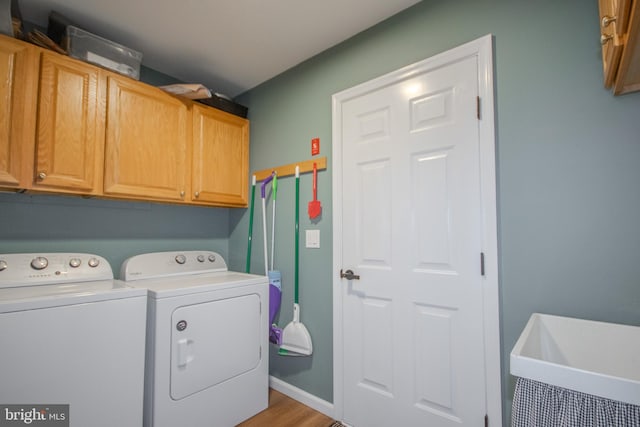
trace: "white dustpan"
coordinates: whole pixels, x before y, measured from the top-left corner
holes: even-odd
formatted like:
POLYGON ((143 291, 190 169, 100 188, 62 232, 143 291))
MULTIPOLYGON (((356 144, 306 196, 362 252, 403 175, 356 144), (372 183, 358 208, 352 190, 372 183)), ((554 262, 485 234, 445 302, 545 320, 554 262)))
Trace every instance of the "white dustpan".
POLYGON ((294 302, 293 315, 293 321, 288 324, 284 329, 282 335, 282 343, 280 349, 280 354, 308 356, 312 354, 312 341, 309 333, 306 327, 299 320, 299 305, 294 302))

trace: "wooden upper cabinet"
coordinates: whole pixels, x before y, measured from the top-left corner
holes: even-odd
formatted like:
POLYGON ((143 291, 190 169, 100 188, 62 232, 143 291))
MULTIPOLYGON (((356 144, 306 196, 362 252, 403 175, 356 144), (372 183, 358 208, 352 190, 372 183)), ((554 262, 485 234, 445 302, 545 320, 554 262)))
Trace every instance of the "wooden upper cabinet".
POLYGON ((190 131, 188 124, 188 106, 178 99, 157 88, 109 73, 107 80, 107 118, 105 156, 105 172, 104 191, 105 195, 156 200, 182 201, 189 190, 187 186, 187 153, 190 131))
POLYGON ((613 88, 614 95, 619 95, 640 90, 640 0, 599 0, 600 24, 602 48, 602 56, 604 76, 604 84, 606 88, 613 88))
POLYGON ((625 44, 623 52, 621 56, 619 68, 614 87, 614 94, 618 95, 640 90, 640 0, 626 0, 631 2, 628 14, 628 22, 625 35, 625 44))
POLYGON ((173 96, 157 88, 66 56, 61 55, 0 34, 0 189, 27 190, 100 196, 123 199, 146 200, 215 206, 246 207, 248 199, 249 120, 187 100, 173 96))
POLYGON ((614 83, 624 45, 623 38, 625 23, 623 19, 627 12, 629 0, 598 0, 601 31, 602 57, 604 80, 604 84, 606 88, 611 88, 614 83))
POLYGON ((33 174, 33 164, 37 94, 37 83, 38 61, 37 49, 33 46, 5 36, 0 36, 0 188, 19 189, 30 187, 33 174))
POLYGON ((37 126, 35 174, 33 188, 45 191, 60 191, 68 193, 102 194, 104 112, 100 102, 103 83, 99 69, 54 53, 42 51, 41 56, 40 85, 37 126))
POLYGON ((249 121, 222 111, 194 104, 192 108, 193 120, 192 143, 192 191, 191 198, 193 202, 215 204, 229 206, 246 207, 248 201, 249 121))

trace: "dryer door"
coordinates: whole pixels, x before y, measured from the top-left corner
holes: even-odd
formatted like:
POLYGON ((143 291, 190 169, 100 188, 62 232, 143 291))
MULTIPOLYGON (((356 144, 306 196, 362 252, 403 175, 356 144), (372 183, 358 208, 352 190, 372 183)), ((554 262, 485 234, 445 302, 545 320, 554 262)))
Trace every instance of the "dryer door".
POLYGON ((261 331, 260 298, 256 293, 230 298, 206 302, 177 308, 172 314, 171 393, 172 399, 179 400, 256 368, 260 364, 261 354, 260 335, 261 331))

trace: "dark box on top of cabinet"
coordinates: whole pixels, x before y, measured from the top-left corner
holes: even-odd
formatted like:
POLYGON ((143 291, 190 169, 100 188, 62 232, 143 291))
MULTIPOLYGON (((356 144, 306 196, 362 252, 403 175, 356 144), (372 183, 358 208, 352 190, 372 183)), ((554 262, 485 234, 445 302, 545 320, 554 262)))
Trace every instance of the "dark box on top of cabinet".
POLYGON ((238 116, 243 118, 247 118, 248 108, 242 105, 236 103, 223 97, 218 96, 214 93, 211 98, 199 99, 197 101, 204 104, 238 116))

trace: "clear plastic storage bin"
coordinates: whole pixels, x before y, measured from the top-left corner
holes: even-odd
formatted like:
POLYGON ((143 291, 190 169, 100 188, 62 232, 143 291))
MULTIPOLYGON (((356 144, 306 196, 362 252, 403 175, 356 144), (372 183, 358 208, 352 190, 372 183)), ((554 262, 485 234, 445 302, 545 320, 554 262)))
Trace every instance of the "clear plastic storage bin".
POLYGON ((140 67, 142 59, 142 53, 136 51, 96 35, 74 26, 67 26, 67 42, 69 55, 75 58, 104 67, 108 69, 138 80, 140 75, 140 67))

